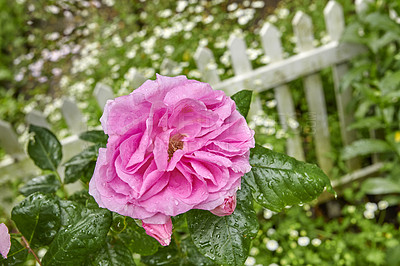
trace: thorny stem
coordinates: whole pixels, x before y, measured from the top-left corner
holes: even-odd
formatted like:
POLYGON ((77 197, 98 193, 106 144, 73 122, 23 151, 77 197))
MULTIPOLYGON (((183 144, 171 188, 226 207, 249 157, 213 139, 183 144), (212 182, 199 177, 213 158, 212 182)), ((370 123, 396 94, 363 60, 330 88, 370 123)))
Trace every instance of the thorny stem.
POLYGON ((39 265, 42 265, 40 260, 36 254, 31 248, 28 242, 24 236, 22 236, 22 239, 26 247, 30 253, 32 253, 39 265))

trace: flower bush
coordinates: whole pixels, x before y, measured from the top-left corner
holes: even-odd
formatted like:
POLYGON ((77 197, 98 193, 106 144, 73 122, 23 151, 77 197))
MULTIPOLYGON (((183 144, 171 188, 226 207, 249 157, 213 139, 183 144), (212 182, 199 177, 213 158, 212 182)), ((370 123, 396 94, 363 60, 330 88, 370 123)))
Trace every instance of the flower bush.
POLYGON ((80 138, 93 144, 66 162, 62 179, 58 170, 62 157, 62 147, 55 135, 46 128, 30 125, 31 138, 28 144, 28 154, 36 165, 43 170, 43 175, 33 178, 19 190, 26 197, 12 209, 11 217, 16 227, 12 236, 9 254, 2 250, 5 258, 0 261, 7 266, 29 260, 28 251, 41 265, 80 264, 108 264, 135 265, 132 254, 138 254, 140 261, 146 264, 206 264, 242 265, 248 256, 252 240, 257 234, 259 227, 253 202, 277 212, 286 207, 315 199, 326 188, 332 192, 329 179, 319 168, 254 144, 253 131, 247 126, 245 118, 249 109, 252 91, 241 91, 229 98, 222 91, 214 91, 209 85, 181 76, 173 78, 158 76, 156 81, 146 81, 141 87, 130 94, 108 102, 101 120, 106 135, 101 131, 91 131, 81 134, 80 138), (78 181, 82 182, 84 189, 70 195, 64 185, 78 181), (171 234, 174 240, 171 244, 171 234))
MULTIPOLYGON (((148 81, 130 94, 107 102, 101 121, 105 133, 109 136, 107 148, 100 148, 99 155, 93 177, 89 184, 89 192, 100 206, 130 217, 143 220, 149 230, 155 225, 171 224, 170 217, 178 215, 192 209, 201 209, 213 211, 219 215, 230 214, 234 211, 236 192, 240 186, 241 177, 251 169, 249 162, 249 150, 254 147, 254 132, 249 129, 243 116, 236 110, 234 102, 221 91, 214 90, 206 83, 190 80, 183 76, 173 77, 157 76, 156 81, 148 81)), ((169 245, 170 235, 168 239, 163 237, 162 245, 169 245)), ((167 230, 171 234, 171 229, 167 230)))

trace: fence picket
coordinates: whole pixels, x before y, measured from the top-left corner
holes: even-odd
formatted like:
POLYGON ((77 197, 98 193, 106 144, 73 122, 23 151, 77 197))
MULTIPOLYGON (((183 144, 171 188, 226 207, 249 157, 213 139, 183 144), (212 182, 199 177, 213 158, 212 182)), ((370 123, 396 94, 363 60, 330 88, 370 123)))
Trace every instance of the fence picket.
MULTIPOLYGON (((332 70, 334 85, 336 101, 340 125, 342 141, 344 146, 351 144, 356 138, 356 132, 347 130, 349 126, 354 120, 354 115, 353 117, 354 110, 349 110, 352 97, 352 92, 351 88, 342 88, 341 90, 340 84, 343 77, 348 71, 349 67, 347 63, 332 65, 332 70)), ((342 6, 335 1, 330 0, 324 10, 324 15, 327 32, 331 40, 337 42, 340 40, 345 28, 345 24, 342 6)), ((355 158, 348 161, 347 165, 350 170, 360 169, 361 163, 359 158, 355 158)))
MULTIPOLYGON (((283 55, 281 43, 279 33, 276 27, 269 23, 265 23, 260 32, 261 39, 263 48, 266 55, 270 58, 272 63, 280 61, 283 59, 283 55)), ((279 118, 283 129, 288 130, 289 128, 288 123, 289 119, 296 119, 296 114, 292 95, 288 86, 289 85, 282 85, 274 88, 275 96, 277 102, 277 106, 279 118)), ((305 160, 304 151, 303 152, 302 142, 298 130, 294 129, 293 130, 294 135, 287 140, 287 151, 288 155, 292 156, 299 160, 305 160)))
POLYGON ((10 123, 6 122, 7 121, 0 120, 0 142, 1 146, 5 151, 8 154, 14 158, 18 159, 23 156, 24 156, 24 150, 20 144, 17 136, 10 123))
POLYGON ((134 89, 138 88, 139 87, 147 80, 140 72, 135 69, 133 75, 132 85, 134 89))
POLYGON ((211 50, 205 47, 199 46, 194 55, 194 57, 197 67, 201 73, 202 75, 202 79, 206 82, 212 85, 216 84, 220 82, 220 78, 217 72, 217 67, 214 56, 211 50))
MULTIPOLYGON (((329 127, 328 126, 328 120, 324 95, 321 78, 319 74, 311 74, 303 78, 303 82, 308 105, 310 114, 315 117, 316 121, 313 123, 313 127, 316 150, 317 159, 320 166, 326 173, 329 173, 332 168, 333 164, 332 160, 329 156, 331 151, 329 127)), ((314 48, 313 41, 314 41, 313 32, 313 25, 310 17, 299 10, 295 16, 292 23, 296 39, 296 46, 299 52, 305 52, 314 48)))
POLYGON ((114 95, 112 90, 109 86, 102 83, 97 83, 94 90, 93 94, 102 110, 104 110, 105 105, 108 100, 113 99, 114 99, 114 95))
POLYGON ((65 98, 64 100, 63 98, 63 103, 61 109, 63 116, 70 130, 73 134, 78 134, 86 130, 87 128, 85 121, 84 123, 84 118, 82 113, 75 102, 69 98, 65 98))
MULTIPOLYGON (((246 47, 245 41, 241 38, 233 34, 232 34, 228 41, 228 47, 231 57, 232 65, 235 75, 237 76, 249 73, 252 71, 251 63, 247 56, 246 47)), ((249 112, 249 117, 251 117, 262 111, 261 102, 257 92, 253 90, 253 96, 249 112)), ((246 82, 242 82, 239 86, 241 90, 245 89, 249 89, 252 87, 246 82)), ((231 95, 238 91, 233 91, 228 87, 224 89, 231 95)), ((249 82, 256 82, 256 80, 253 80, 249 82)))
POLYGON ((47 121, 45 115, 41 112, 37 110, 33 109, 33 110, 26 114, 25 119, 26 123, 38 126, 48 128, 46 129, 50 129, 50 126, 47 121))
POLYGON ((176 73, 176 68, 178 67, 178 63, 177 63, 174 61, 167 58, 165 58, 162 62, 160 67, 160 71, 161 75, 171 76, 175 76, 180 73, 176 73))

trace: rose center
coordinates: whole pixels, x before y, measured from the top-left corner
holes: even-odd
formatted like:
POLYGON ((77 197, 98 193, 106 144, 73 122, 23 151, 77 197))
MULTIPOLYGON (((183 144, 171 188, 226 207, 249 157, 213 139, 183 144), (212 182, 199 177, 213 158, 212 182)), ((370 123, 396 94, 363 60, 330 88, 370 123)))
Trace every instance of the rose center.
POLYGON ((183 135, 179 134, 176 135, 171 137, 169 141, 168 151, 169 159, 169 161, 172 157, 175 151, 179 149, 183 150, 183 140, 182 142, 183 135))

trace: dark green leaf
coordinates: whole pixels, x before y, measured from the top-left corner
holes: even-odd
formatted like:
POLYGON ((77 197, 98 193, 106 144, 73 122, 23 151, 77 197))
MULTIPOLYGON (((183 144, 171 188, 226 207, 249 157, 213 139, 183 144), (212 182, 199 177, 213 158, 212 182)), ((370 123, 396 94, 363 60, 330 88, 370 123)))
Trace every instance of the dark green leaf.
POLYGON ((62 158, 62 147, 60 143, 54 134, 46 128, 30 125, 29 132, 34 133, 33 139, 30 139, 28 143, 28 153, 30 157, 38 167, 44 170, 51 170, 56 171, 57 168, 62 158))
POLYGON ((360 140, 354 141, 353 143, 345 147, 342 152, 342 157, 345 161, 346 160, 359 156, 368 155, 374 153, 380 153, 384 152, 391 151, 393 150, 389 144, 383 140, 373 139, 362 139, 360 140))
POLYGON ((138 226, 135 221, 131 218, 127 217, 126 222, 127 223, 126 228, 123 232, 119 234, 120 238, 124 243, 132 252, 146 256, 147 255, 151 255, 158 251, 159 243, 153 238, 146 234, 144 229, 138 226))
POLYGON ((72 183, 76 181, 81 178, 83 182, 88 182, 92 176, 94 171, 98 154, 99 146, 97 145, 93 145, 84 150, 76 156, 72 157, 69 161, 65 163, 65 177, 64 182, 68 184, 68 183, 72 183))
POLYGON ((15 223, 22 234, 32 246, 39 245, 46 245, 50 243, 57 233, 60 227, 60 209, 58 201, 54 196, 41 194, 39 192, 32 194, 13 208, 12 213, 12 219, 15 223))
POLYGON ((12 238, 11 239, 11 247, 6 259, 4 259, 1 255, 0 258, 0 265, 8 266, 19 265, 23 264, 26 260, 28 254, 28 250, 23 246, 22 246, 20 242, 12 238))
POLYGON ((19 189, 20 193, 24 195, 24 196, 28 196, 36 192, 48 193, 52 193, 58 190, 58 189, 61 185, 60 181, 57 178, 54 174, 49 174, 47 175, 39 176, 32 179, 27 182, 24 186, 19 189))
POLYGON ((185 256, 185 260, 187 261, 185 265, 201 266, 205 266, 218 265, 211 260, 200 253, 194 244, 191 238, 189 237, 185 239, 184 239, 180 242, 182 250, 185 256))
POLYGON ((96 255, 94 262, 93 260, 93 265, 110 266, 132 266, 136 265, 132 257, 131 251, 119 240, 112 240, 108 238, 106 244, 100 249, 96 255))
POLYGON ((215 215, 208 211, 200 210, 192 210, 187 213, 187 217, 188 227, 195 245, 202 254, 220 264, 229 265, 242 265, 245 261, 247 257, 252 239, 258 233, 258 223, 255 212, 252 205, 252 200, 249 188, 243 183, 242 188, 237 193, 237 207, 232 215, 221 217, 215 215))
POLYGON ((359 129, 373 129, 384 128, 385 126, 379 117, 372 116, 370 117, 362 118, 355 122, 350 125, 348 129, 350 130, 359 129))
POLYGON ((184 265, 182 258, 179 254, 179 253, 175 244, 176 243, 172 243, 168 246, 164 247, 160 247, 157 252, 153 255, 149 256, 143 256, 141 257, 141 261, 147 265, 151 266, 166 265, 170 265, 179 266, 184 265))
POLYGON ((248 114, 250 107, 252 96, 252 91, 248 90, 243 90, 238 92, 231 97, 235 102, 236 104, 236 108, 239 112, 241 114, 246 118, 248 114))
POLYGON ((63 229, 73 224, 74 224, 78 223, 81 218, 81 213, 85 206, 77 202, 66 200, 60 200, 59 202, 60 208, 61 228, 62 229, 63 229))
POLYGON ((250 163, 252 166, 252 170, 244 176, 244 180, 250 187, 252 191, 254 199, 261 205, 273 211, 280 211, 286 206, 294 205, 311 201, 321 194, 325 188, 333 192, 329 179, 323 171, 315 165, 302 162, 283 154, 275 152, 258 145, 250 152, 250 163))
POLYGON ((97 144, 101 144, 102 146, 106 146, 108 138, 108 136, 101 130, 94 130, 92 131, 88 131, 81 134, 80 134, 79 138, 83 140, 97 144))
POLYGON ((56 236, 50 246, 42 261, 43 265, 76 265, 85 260, 87 256, 100 248, 105 244, 106 236, 109 230, 111 223, 111 212, 105 209, 91 206, 89 207, 84 207, 81 211, 79 207, 75 209, 75 214, 72 209, 67 210, 64 214, 63 220, 65 224, 65 216, 71 224, 61 229, 56 236))
POLYGON ((365 193, 373 195, 389 194, 394 193, 400 193, 400 184, 398 181, 397 183, 393 181, 388 178, 369 178, 362 183, 362 189, 365 193))

